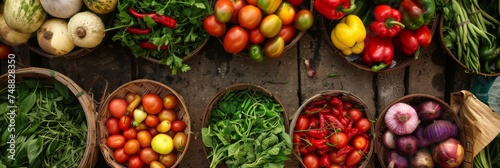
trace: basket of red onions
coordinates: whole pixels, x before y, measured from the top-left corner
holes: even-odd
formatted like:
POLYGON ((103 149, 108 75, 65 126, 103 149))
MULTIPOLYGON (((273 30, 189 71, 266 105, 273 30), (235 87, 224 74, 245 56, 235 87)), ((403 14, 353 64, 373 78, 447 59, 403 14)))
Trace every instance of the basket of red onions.
POLYGON ((400 98, 394 101, 384 108, 378 118, 375 128, 377 131, 376 151, 379 160, 382 167, 406 168, 407 167, 472 167, 471 145, 467 145, 465 142, 464 128, 458 115, 452 110, 450 106, 440 99, 431 95, 423 94, 412 94, 400 98))

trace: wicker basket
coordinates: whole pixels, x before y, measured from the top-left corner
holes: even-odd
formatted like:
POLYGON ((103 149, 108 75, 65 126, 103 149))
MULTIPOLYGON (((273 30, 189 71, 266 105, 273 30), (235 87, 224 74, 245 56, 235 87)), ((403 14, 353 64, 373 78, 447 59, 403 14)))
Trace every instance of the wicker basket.
MULTIPOLYGON (((202 127, 205 128, 210 124, 209 119, 210 119, 213 107, 216 106, 220 99, 227 93, 235 91, 242 90, 250 89, 256 91, 261 92, 266 95, 273 98, 282 107, 284 111, 282 114, 283 119, 284 123, 285 129, 289 129, 288 116, 284 107, 280 100, 273 96, 273 94, 264 88, 260 86, 253 84, 235 84, 230 86, 229 86, 220 91, 214 96, 212 98, 206 108, 204 114, 202 122, 202 127)), ((204 145, 203 148, 205 155, 208 156, 209 149, 204 145)), ((221 162, 222 163, 217 166, 220 167, 227 167, 221 162)))
MULTIPOLYGON (((85 113, 87 129, 87 133, 86 148, 81 161, 80 160, 79 168, 85 168, 94 167, 97 161, 98 154, 98 150, 96 140, 96 133, 97 135, 96 126, 95 105, 92 97, 79 86, 72 80, 66 76, 56 71, 48 69, 35 67, 27 68, 17 69, 15 72, 15 76, 17 81, 24 79, 43 79, 48 81, 52 81, 56 80, 67 86, 70 91, 77 97, 85 113)), ((8 83, 7 81, 12 78, 7 73, 0 76, 0 88, 6 88, 8 83)))
POLYGON ((113 150, 106 145, 106 140, 109 135, 105 125, 107 119, 111 117, 111 115, 108 111, 108 105, 111 100, 118 97, 124 98, 127 93, 131 92, 139 95, 143 95, 149 93, 154 93, 158 94, 162 98, 169 94, 174 94, 179 100, 178 108, 174 109, 177 113, 177 118, 185 122, 187 126, 184 131, 187 136, 187 140, 185 148, 182 152, 177 153, 177 159, 175 163, 172 167, 178 166, 182 159, 185 155, 188 149, 191 136, 191 123, 189 115, 187 106, 184 101, 183 97, 170 87, 159 82, 147 79, 139 79, 124 84, 111 93, 107 97, 104 101, 99 108, 98 121, 98 134, 99 146, 103 156, 107 163, 112 167, 118 168, 119 167, 125 167, 125 166, 116 162, 113 157, 113 150))
POLYGON ((382 136, 384 132, 385 132, 387 128, 385 124, 384 117, 388 109, 393 105, 399 102, 407 103, 410 104, 414 104, 422 102, 429 100, 433 100, 440 104, 442 108, 443 112, 443 119, 449 120, 454 122, 457 126, 459 131, 459 139, 458 139, 464 148, 465 152, 464 160, 460 167, 465 168, 469 168, 473 166, 472 145, 466 142, 465 137, 464 126, 461 121, 459 117, 451 108, 447 103, 438 98, 431 95, 423 94, 413 94, 407 95, 399 98, 386 106, 381 113, 378 118, 375 128, 377 131, 376 152, 378 156, 378 159, 382 167, 384 168, 388 167, 385 165, 384 158, 387 151, 384 147, 382 140, 382 136))
MULTIPOLYGON (((331 32, 335 24, 326 18, 320 19, 321 32, 322 32, 324 38, 334 52, 335 55, 340 57, 344 61, 355 68, 363 70, 372 72, 371 67, 365 64, 362 59, 362 55, 358 53, 359 58, 351 60, 347 57, 339 50, 334 46, 330 38, 331 32)), ((415 60, 413 56, 409 56, 405 55, 398 51, 395 47, 394 59, 393 59, 396 63, 396 65, 391 65, 391 68, 388 67, 376 72, 388 72, 404 68, 411 64, 415 60)), ((437 24, 440 17, 437 13, 433 20, 427 25, 431 32, 433 36, 437 28, 437 24)), ((421 48, 419 55, 424 55, 428 54, 428 48, 421 48)), ((348 57, 353 57, 353 55, 348 57)), ((368 29, 370 28, 365 28, 368 29)))
MULTIPOLYGON (((369 120, 373 120, 375 115, 371 113, 367 106, 365 102, 355 95, 346 91, 340 90, 325 90, 311 97, 304 102, 295 113, 291 122, 289 130, 289 134, 293 140, 293 135, 298 116, 304 111, 309 104, 317 100, 328 99, 324 96, 331 96, 340 98, 343 101, 351 103, 353 106, 353 108, 357 108, 363 112, 364 112, 364 117, 368 118, 369 120)), ((369 135, 371 139, 369 151, 365 158, 357 167, 363 168, 369 166, 368 164, 374 149, 374 138, 376 138, 374 132, 374 128, 375 127, 371 126, 369 135)), ((300 155, 294 152, 294 154, 304 168, 305 166, 300 155)))

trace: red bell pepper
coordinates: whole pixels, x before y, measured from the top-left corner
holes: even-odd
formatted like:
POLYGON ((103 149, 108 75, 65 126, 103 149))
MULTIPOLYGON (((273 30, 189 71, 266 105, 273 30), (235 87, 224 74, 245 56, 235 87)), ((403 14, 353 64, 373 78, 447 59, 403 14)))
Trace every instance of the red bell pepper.
POLYGON ((371 70, 375 72, 383 69, 390 65, 391 65, 392 61, 394 57, 394 47, 392 43, 391 38, 385 37, 379 37, 370 35, 365 38, 365 48, 363 52, 363 56, 362 58, 365 63, 369 66, 371 66, 371 70))
POLYGON ((314 3, 314 8, 324 17, 330 20, 336 20, 340 19, 344 17, 346 13, 350 13, 353 12, 356 7, 355 2, 354 0, 315 0, 314 3))
POLYGON ((405 29, 401 30, 393 39, 394 44, 398 50, 402 52, 407 55, 414 55, 416 60, 417 58, 418 60, 418 56, 420 48, 421 47, 425 47, 424 48, 429 46, 432 40, 432 35, 428 27, 424 25, 415 30, 411 30, 405 29))
POLYGON ((400 22, 401 20, 401 13, 396 9, 395 9, 388 5, 379 5, 374 8, 374 18, 375 20, 371 22, 370 27, 371 32, 376 35, 378 36, 385 37, 393 37, 406 26, 400 22))
POLYGON ((330 159, 328 155, 328 153, 323 153, 325 154, 320 155, 319 164, 320 167, 330 167, 331 164, 330 159))

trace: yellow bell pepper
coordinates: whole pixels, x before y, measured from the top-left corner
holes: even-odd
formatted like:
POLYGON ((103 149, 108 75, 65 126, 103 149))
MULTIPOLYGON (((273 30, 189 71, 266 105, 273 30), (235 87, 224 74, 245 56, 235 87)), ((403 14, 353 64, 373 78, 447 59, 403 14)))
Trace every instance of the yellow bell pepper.
POLYGON ((346 56, 353 54, 361 54, 364 49, 364 40, 366 37, 366 30, 364 25, 361 19, 357 16, 351 14, 341 19, 339 23, 335 26, 331 32, 331 39, 334 46, 342 52, 346 56))

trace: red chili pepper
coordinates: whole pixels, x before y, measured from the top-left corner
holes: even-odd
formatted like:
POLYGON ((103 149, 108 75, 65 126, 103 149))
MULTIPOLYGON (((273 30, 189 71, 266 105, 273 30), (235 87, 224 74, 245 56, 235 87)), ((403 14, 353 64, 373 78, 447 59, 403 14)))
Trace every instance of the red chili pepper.
POLYGON ((330 159, 327 153, 320 155, 319 164, 320 167, 322 167, 326 168, 330 166, 331 164, 330 159))
MULTIPOLYGON (((385 37, 380 37, 368 35, 365 39, 365 49, 364 49, 362 58, 365 64, 369 66, 371 66, 371 70, 375 72, 379 71, 385 68, 391 64, 394 57, 394 49, 393 44, 391 40, 391 38, 385 37)), ((402 32, 404 30, 401 30, 398 34, 402 32)))
POLYGON ((416 54, 415 59, 417 59, 419 55, 415 53, 419 50, 420 47, 425 47, 429 46, 432 40, 432 35, 429 29, 426 25, 424 25, 413 31, 406 29, 401 30, 393 39, 393 42, 396 48, 400 51, 407 55, 411 55, 416 54))
POLYGON ((374 8, 374 18, 375 20, 371 22, 370 27, 371 32, 376 35, 382 37, 393 37, 406 26, 400 22, 401 20, 401 14, 398 10, 391 7, 391 6, 387 5, 383 4, 385 5, 379 5, 374 8))
POLYGON ((295 6, 298 6, 303 3, 303 0, 287 0, 287 3, 288 1, 291 5, 295 6))
POLYGON ((344 102, 343 103, 344 106, 343 109, 347 110, 351 109, 353 105, 352 104, 352 103, 346 101, 344 102))
POLYGON ((317 153, 320 155, 327 154, 331 151, 334 150, 334 147, 332 147, 330 148, 317 150, 317 153))
POLYGON ((365 143, 367 143, 364 149, 361 150, 365 153, 367 153, 370 147, 370 140, 369 136, 365 133, 364 133, 359 136, 363 136, 365 138, 367 142, 365 143))
MULTIPOLYGON (((144 41, 145 42, 141 42, 139 46, 144 49, 146 49, 157 50, 158 48, 159 47, 154 44, 150 42, 144 41)), ((160 50, 167 50, 168 48, 169 47, 165 45, 161 45, 163 46, 160 46, 160 50)))
POLYGON ((322 109, 323 108, 317 107, 309 107, 305 109, 303 113, 304 115, 309 116, 313 115, 320 112, 322 109))
POLYGON ((317 118, 314 116, 310 116, 309 119, 309 127, 310 129, 314 129, 318 128, 318 124, 319 122, 318 118, 317 118))
POLYGON ((139 34, 144 35, 142 34, 147 34, 151 33, 151 28, 145 28, 133 27, 129 27, 125 30, 128 32, 134 34, 139 34))
POLYGON ((134 10, 132 6, 130 8, 129 6, 129 11, 131 14, 133 16, 139 19, 143 19, 146 16, 151 17, 151 18, 159 14, 155 13, 148 13, 146 14, 140 13, 134 10))
POLYGON ((330 101, 329 102, 330 105, 334 107, 333 108, 332 112, 334 115, 335 116, 339 116, 343 113, 341 113, 343 110, 343 102, 340 98, 336 97, 332 97, 330 101))
POLYGON ((327 122, 328 124, 329 122, 330 127, 333 128, 341 128, 339 129, 343 130, 345 129, 345 125, 340 122, 335 116, 332 115, 334 114, 325 114, 324 117, 327 122))
POLYGON ((173 29, 174 27, 175 29, 176 24, 176 20, 170 17, 162 15, 156 15, 151 18, 157 23, 161 24, 165 26, 173 29))
POLYGON ((310 130, 306 132, 307 137, 321 139, 326 137, 327 135, 328 137, 328 130, 310 130))
POLYGON ((310 141, 312 145, 315 149, 319 150, 331 148, 333 147, 329 145, 329 139, 321 138, 323 139, 318 138, 317 139, 313 139, 310 141))
POLYGON ((344 147, 339 149, 339 150, 336 151, 338 156, 345 156, 355 150, 355 148, 349 145, 348 145, 344 147))
POLYGON ((354 0, 315 0, 314 2, 314 6, 315 10, 319 12, 321 15, 330 20, 336 20, 340 19, 344 17, 346 13, 351 13, 356 7, 354 0))
POLYGON ((347 137, 349 140, 353 137, 359 133, 357 132, 359 132, 357 128, 346 128, 345 131, 345 133, 347 137))
POLYGON ((320 129, 326 129, 326 121, 324 115, 321 113, 319 113, 319 125, 320 129))
POLYGON ((297 133, 299 132, 294 132, 296 133, 293 133, 293 143, 296 144, 300 144, 301 142, 301 138, 302 138, 301 134, 297 133))
POLYGON ((317 100, 312 102, 311 105, 314 106, 318 107, 322 107, 329 102, 327 101, 329 100, 323 99, 319 100, 317 100))

